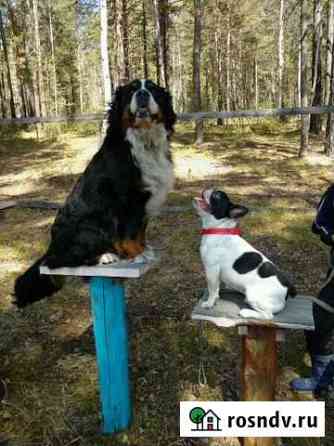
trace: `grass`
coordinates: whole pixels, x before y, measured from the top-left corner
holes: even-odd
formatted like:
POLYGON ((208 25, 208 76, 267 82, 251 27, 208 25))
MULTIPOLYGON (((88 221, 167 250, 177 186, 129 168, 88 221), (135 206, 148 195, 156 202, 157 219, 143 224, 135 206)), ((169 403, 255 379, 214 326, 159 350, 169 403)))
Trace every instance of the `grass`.
MULTIPOLYGON (((179 126, 174 138, 173 149, 177 178, 175 189, 169 199, 169 206, 178 206, 178 212, 169 212, 152 221, 149 228, 149 238, 153 244, 161 248, 162 264, 142 279, 127 282, 131 350, 131 368, 135 416, 134 424, 128 432, 110 438, 99 436, 99 405, 94 345, 86 286, 78 280, 70 279, 64 289, 54 298, 36 304, 23 311, 16 311, 11 304, 11 294, 15 277, 43 252, 48 242, 50 226, 55 215, 55 211, 17 208, 1 211, 0 256, 3 266, 0 270, 0 347, 1 359, 0 374, 8 383, 9 397, 0 407, 0 439, 9 438, 9 445, 74 445, 187 446, 201 444, 178 438, 178 401, 185 399, 237 400, 239 396, 240 339, 234 330, 219 330, 207 323, 202 334, 198 324, 191 321, 189 316, 205 285, 205 279, 199 257, 199 222, 191 208, 191 199, 206 186, 222 187, 236 201, 251 208, 251 214, 243 221, 243 232, 249 240, 292 276, 300 292, 316 294, 321 284, 321 275, 326 269, 326 250, 310 232, 315 205, 321 193, 333 179, 333 167, 321 154, 320 140, 311 139, 313 155, 303 160, 297 158, 299 140, 293 124, 281 125, 260 123, 242 128, 207 126, 206 141, 199 149, 193 146, 193 131, 190 125, 179 126), (208 382, 205 386, 199 383, 199 366, 201 358, 204 362, 208 382)), ((62 202, 98 146, 98 137, 77 129, 58 138, 41 137, 38 141, 28 132, 4 135, 0 145, 0 199, 41 199, 62 202)), ((298 397, 289 391, 288 383, 292 377, 309 372, 304 356, 305 349, 302 332, 288 332, 287 340, 280 348, 281 374, 277 399, 292 400, 298 397)), ((333 444, 334 436, 333 410, 328 407, 325 446, 333 444)), ((315 439, 287 440, 285 444, 309 446, 319 444, 315 439)), ((208 444, 238 445, 237 439, 219 439, 208 444)))

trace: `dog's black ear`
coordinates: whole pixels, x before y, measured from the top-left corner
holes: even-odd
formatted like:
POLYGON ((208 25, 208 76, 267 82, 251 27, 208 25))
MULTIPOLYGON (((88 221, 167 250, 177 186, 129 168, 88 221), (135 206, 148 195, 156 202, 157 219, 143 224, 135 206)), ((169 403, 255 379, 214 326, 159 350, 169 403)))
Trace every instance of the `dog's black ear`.
POLYGON ((246 215, 249 211, 250 210, 246 207, 241 205, 231 205, 230 209, 229 210, 229 217, 233 219, 237 219, 242 217, 246 215))
POLYGON ((165 127, 169 134, 172 134, 174 130, 174 126, 176 122, 177 118, 177 117, 174 111, 172 101, 172 97, 170 93, 166 90, 164 90, 163 112, 163 113, 165 117, 165 127))
POLYGON ((124 90, 124 87, 120 86, 119 86, 114 93, 108 114, 108 119, 109 129, 112 130, 120 130, 122 126, 121 120, 122 118, 122 112, 121 108, 122 104, 122 98, 124 90))
POLYGON ((210 211, 213 216, 218 220, 225 218, 229 216, 229 211, 231 204, 231 203, 227 195, 222 191, 213 191, 210 198, 210 211))

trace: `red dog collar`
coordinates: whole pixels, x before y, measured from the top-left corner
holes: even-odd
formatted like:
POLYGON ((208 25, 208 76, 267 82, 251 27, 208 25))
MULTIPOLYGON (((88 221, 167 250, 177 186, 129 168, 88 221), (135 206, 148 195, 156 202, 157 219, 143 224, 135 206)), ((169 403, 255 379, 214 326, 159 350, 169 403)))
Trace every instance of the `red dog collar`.
POLYGON ((201 235, 241 235, 241 231, 240 228, 208 228, 206 229, 202 229, 200 232, 201 235))

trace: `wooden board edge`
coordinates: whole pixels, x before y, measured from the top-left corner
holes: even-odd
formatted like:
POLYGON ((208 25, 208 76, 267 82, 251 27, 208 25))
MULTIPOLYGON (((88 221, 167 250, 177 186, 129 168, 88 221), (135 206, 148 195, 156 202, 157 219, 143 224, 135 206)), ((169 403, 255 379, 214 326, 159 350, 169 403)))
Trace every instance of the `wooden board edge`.
POLYGON ((261 326, 271 328, 282 329, 305 330, 314 331, 314 326, 305 325, 299 324, 287 323, 275 321, 270 321, 251 319, 232 319, 221 317, 216 317, 208 315, 204 315, 196 313, 191 313, 191 319, 193 320, 213 322, 217 326, 223 328, 231 328, 240 326, 244 325, 251 326, 261 326))
POLYGON ((128 267, 125 265, 115 267, 116 265, 107 267, 95 266, 81 266, 72 268, 68 267, 58 268, 54 269, 50 269, 44 265, 40 266, 40 274, 53 275, 75 276, 82 277, 107 277, 130 278, 139 278, 143 275, 158 262, 151 262, 149 263, 140 263, 136 264, 136 267, 128 267))

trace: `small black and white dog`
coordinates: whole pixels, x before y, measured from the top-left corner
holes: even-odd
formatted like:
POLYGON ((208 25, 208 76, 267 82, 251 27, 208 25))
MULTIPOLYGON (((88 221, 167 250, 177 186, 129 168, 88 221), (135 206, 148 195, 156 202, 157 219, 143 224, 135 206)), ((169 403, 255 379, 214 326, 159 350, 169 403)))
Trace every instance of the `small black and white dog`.
POLYGON ((202 237, 200 249, 202 261, 206 272, 209 299, 201 305, 206 308, 212 308, 219 297, 220 285, 222 281, 226 286, 245 295, 246 301, 253 309, 242 309, 239 315, 245 318, 272 319, 274 314, 283 310, 287 297, 296 295, 295 288, 278 268, 261 253, 254 248, 240 236, 239 219, 248 213, 248 208, 232 203, 225 192, 211 189, 203 191, 201 198, 194 198, 194 205, 202 221, 202 237))
POLYGON ((168 193, 173 187, 174 178, 169 139, 172 133, 176 119, 169 92, 149 80, 136 80, 117 89, 108 115, 109 126, 103 144, 91 161, 68 197, 64 206, 58 213, 51 231, 51 241, 46 253, 16 280, 15 287, 16 306, 22 307, 55 293, 61 286, 52 276, 40 275, 39 267, 42 263, 51 268, 91 265, 99 262, 106 263, 118 257, 131 260, 142 254, 145 249, 145 231, 149 217, 157 214, 165 201, 168 193))

